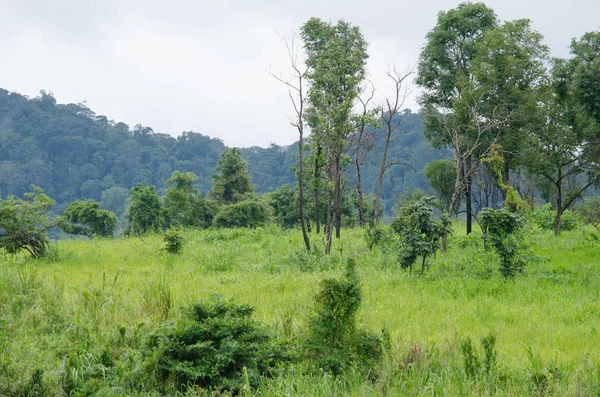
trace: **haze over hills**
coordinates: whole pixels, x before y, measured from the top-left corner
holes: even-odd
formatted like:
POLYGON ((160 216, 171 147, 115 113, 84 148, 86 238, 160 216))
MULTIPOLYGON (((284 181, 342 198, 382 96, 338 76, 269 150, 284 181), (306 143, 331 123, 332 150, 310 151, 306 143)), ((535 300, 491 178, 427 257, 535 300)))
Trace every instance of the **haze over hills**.
MULTIPOLYGON (((20 196, 31 189, 32 184, 42 187, 57 203, 56 212, 61 212, 67 204, 77 199, 89 199, 103 202, 103 206, 122 216, 130 188, 140 183, 156 186, 159 192, 165 191, 165 181, 176 170, 198 174, 197 187, 205 194, 212 186, 211 178, 225 145, 222 140, 189 130, 176 137, 154 131, 149 127, 138 125, 132 127, 97 114, 83 104, 59 104, 52 95, 43 91, 33 99, 0 88, 0 198, 10 195, 20 196)), ((392 167, 386 175, 382 199, 387 211, 393 208, 397 195, 409 188, 430 188, 422 171, 425 163, 440 157, 424 138, 422 128, 423 115, 406 110, 399 117, 403 118, 400 137, 392 143, 391 156, 411 163, 417 171, 401 166, 392 167)), ((266 148, 257 147, 241 148, 258 194, 272 191, 284 184, 295 185, 294 167, 297 145, 281 146, 273 144, 266 148)), ((368 194, 375 190, 377 166, 383 145, 376 145, 365 160, 363 175, 363 190, 368 194)), ((354 182, 354 173, 349 165, 347 173, 347 184, 352 189, 354 182)))

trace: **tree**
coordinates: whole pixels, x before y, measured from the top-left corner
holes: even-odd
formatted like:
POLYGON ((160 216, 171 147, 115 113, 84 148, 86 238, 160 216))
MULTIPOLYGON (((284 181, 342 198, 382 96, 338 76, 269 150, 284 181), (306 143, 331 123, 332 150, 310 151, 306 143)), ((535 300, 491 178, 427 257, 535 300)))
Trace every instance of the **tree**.
POLYGON ((213 175, 213 187, 209 193, 209 197, 221 203, 228 204, 236 203, 247 198, 254 192, 254 188, 251 183, 250 174, 249 176, 246 163, 242 158, 239 149, 235 148, 226 148, 223 152, 216 169, 218 174, 213 175))
POLYGON ((435 201, 434 197, 429 196, 425 196, 417 200, 407 202, 400 207, 400 214, 392 223, 392 229, 400 236, 400 249, 399 260, 402 268, 408 268, 410 273, 415 262, 421 256, 421 273, 424 272, 427 258, 435 253, 441 246, 440 242, 441 238, 450 232, 450 219, 444 212, 439 220, 434 218, 435 201))
POLYGON ((173 187, 166 189, 166 193, 163 199, 164 210, 167 224, 173 227, 179 226, 184 227, 206 228, 211 226, 218 209, 215 202, 207 200, 201 195, 199 190, 193 186, 198 177, 192 172, 183 173, 176 170, 169 179, 165 182, 173 187))
POLYGON ((327 179, 330 190, 327 215, 326 252, 330 252, 334 224, 336 231, 336 237, 340 237, 341 219, 342 171, 347 140, 353 129, 352 110, 354 103, 360 92, 360 87, 365 75, 365 67, 368 56, 366 43, 359 28, 341 20, 335 25, 313 17, 302 26, 301 34, 306 52, 307 78, 310 84, 308 94, 310 126, 313 134, 318 134, 323 145, 327 162, 327 179))
MULTIPOLYGON (((531 28, 531 22, 526 19, 508 21, 497 27, 486 31, 481 39, 476 45, 476 53, 471 61, 472 79, 482 96, 482 106, 480 115, 493 122, 494 126, 489 132, 491 136, 490 143, 498 143, 502 149, 503 162, 502 181, 503 185, 511 185, 510 173, 523 165, 523 153, 526 148, 527 137, 539 129, 545 122, 546 118, 539 105, 547 85, 547 67, 549 48, 542 43, 543 36, 531 28)), ((504 196, 507 189, 503 189, 504 196)))
MULTIPOLYGON (((448 210, 450 205, 450 200, 452 196, 456 179, 456 167, 452 160, 443 159, 433 161, 427 164, 425 168, 425 173, 431 186, 439 195, 440 202, 443 208, 448 210)), ((451 208, 452 212, 455 208, 451 208)))
POLYGON ((57 223, 66 233, 73 234, 79 234, 87 236, 91 238, 96 236, 108 238, 112 237, 117 223, 117 218, 115 214, 109 211, 100 208, 100 203, 96 202, 82 201, 78 200, 70 204, 59 219, 57 223))
POLYGON ((267 200, 273 211, 277 224, 284 228, 292 228, 301 223, 298 189, 293 189, 287 185, 283 185, 279 189, 267 194, 267 200))
MULTIPOLYGON (((477 43, 481 41, 485 32, 496 27, 498 22, 493 10, 482 3, 462 3, 455 9, 439 13, 436 26, 426 35, 427 42, 420 55, 416 83, 425 91, 420 99, 423 106, 430 115, 442 115, 452 111, 456 100, 463 96, 461 88, 467 84, 472 76, 471 61, 475 56, 477 43)), ((466 156, 455 163, 457 167, 457 176, 461 193, 463 186, 463 179, 467 216, 467 234, 471 232, 472 211, 471 206, 471 190, 472 180, 471 175, 460 175, 459 168, 468 169, 472 168, 470 153, 473 153, 473 144, 469 138, 469 131, 457 127, 469 124, 464 121, 456 121, 452 134, 437 134, 439 125, 425 124, 426 135, 437 148, 446 145, 455 146, 455 144, 467 145, 471 148, 458 150, 466 156)), ((465 117, 471 117, 473 112, 469 112, 465 117)), ((480 141, 476 146, 481 146, 480 141)))
POLYGON ((213 223, 215 227, 232 228, 244 227, 251 228, 262 227, 270 221, 270 212, 268 206, 261 201, 251 200, 247 200, 225 206, 216 214, 213 223))
POLYGON ((399 72, 394 68, 386 73, 393 82, 394 88, 394 94, 392 98, 386 98, 384 107, 381 110, 381 116, 385 133, 384 146, 377 181, 377 186, 375 194, 374 212, 371 227, 374 227, 374 223, 378 221, 381 197, 384 175, 387 169, 394 165, 404 165, 414 169, 409 163, 396 160, 388 161, 388 151, 390 143, 398 134, 401 122, 401 118, 399 112, 403 106, 408 94, 408 88, 404 85, 404 80, 413 74, 410 70, 404 73, 399 72))
POLYGON ((527 165, 530 171, 544 177, 552 185, 556 212, 554 224, 554 232, 556 236, 560 235, 562 218, 563 214, 583 193, 588 188, 600 180, 600 169, 595 161, 595 156, 589 155, 596 150, 595 142, 586 136, 586 122, 582 122, 573 87, 574 71, 565 60, 556 59, 554 63, 551 86, 549 87, 543 100, 539 102, 545 114, 546 123, 528 136, 527 165))
POLYGON ((165 223, 164 214, 160 199, 155 190, 154 186, 145 186, 140 184, 131 189, 130 194, 130 199, 131 203, 128 212, 129 232, 137 234, 143 234, 152 231, 158 231, 162 229, 165 223))
POLYGON ((298 145, 298 167, 297 171, 298 189, 298 213, 301 229, 306 250, 310 252, 310 239, 307 231, 307 227, 304 212, 304 128, 305 124, 304 115, 305 104, 306 100, 305 95, 304 82, 308 69, 301 69, 299 63, 295 43, 293 39, 288 40, 283 39, 287 49, 288 55, 292 70, 292 75, 287 77, 270 74, 282 83, 288 87, 288 93, 294 109, 295 117, 289 122, 297 129, 299 138, 298 145))
POLYGON ((41 188, 33 186, 34 192, 24 194, 26 199, 18 199, 13 196, 9 196, 6 200, 0 200, 0 249, 4 249, 8 254, 16 254, 23 250, 29 252, 32 257, 37 258, 44 254, 48 246, 47 229, 49 228, 47 212, 54 205, 54 201, 45 194, 41 188))

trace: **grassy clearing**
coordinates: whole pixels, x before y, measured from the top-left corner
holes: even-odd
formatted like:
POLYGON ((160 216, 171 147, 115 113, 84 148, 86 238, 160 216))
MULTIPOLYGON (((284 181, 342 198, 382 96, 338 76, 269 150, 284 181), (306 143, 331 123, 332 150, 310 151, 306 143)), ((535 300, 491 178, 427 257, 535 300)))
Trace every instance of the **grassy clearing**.
MULTIPOLYGON (((431 267, 423 276, 399 270, 393 250, 378 248, 368 253, 362 229, 345 230, 329 256, 304 254, 299 232, 271 228, 252 230, 186 231, 183 254, 176 256, 166 253, 161 235, 113 240, 73 240, 56 242, 47 258, 32 261, 24 256, 0 258, 0 391, 6 394, 25 395, 97 394, 108 395, 135 394, 128 386, 139 370, 134 364, 139 339, 156 323, 180 315, 178 308, 218 294, 256 307, 255 319, 266 323, 290 340, 302 338, 320 279, 341 274, 346 257, 356 258, 363 296, 359 325, 377 334, 386 329, 394 346, 381 370, 371 381, 353 373, 337 379, 325 374, 308 374, 297 367, 253 392, 258 395, 447 395, 520 394, 595 395, 600 392, 600 296, 600 245, 583 229, 565 233, 560 239, 536 230, 529 236, 535 258, 527 264, 526 274, 507 282, 498 273, 495 255, 484 250, 479 235, 464 237, 460 231, 449 242, 449 253, 433 258, 431 267), (480 338, 492 333, 497 337, 498 373, 491 379, 471 379, 465 374, 460 345, 468 336, 480 352, 480 338)), ((319 237, 312 236, 318 247, 319 237)))

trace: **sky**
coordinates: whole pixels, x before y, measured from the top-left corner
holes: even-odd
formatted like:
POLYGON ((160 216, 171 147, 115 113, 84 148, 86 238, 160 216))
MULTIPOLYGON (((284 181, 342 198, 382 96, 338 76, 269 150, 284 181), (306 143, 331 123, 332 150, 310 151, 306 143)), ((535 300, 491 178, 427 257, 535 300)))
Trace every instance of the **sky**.
MULTIPOLYGON (((193 131, 221 139, 229 146, 267 146, 271 143, 286 145, 297 140, 296 131, 288 121, 293 112, 286 88, 267 72, 278 74, 289 72, 289 64, 282 36, 291 37, 311 16, 334 22, 343 18, 360 27, 369 45, 368 76, 377 88, 374 103, 382 103, 391 88, 384 72, 393 65, 401 72, 415 66, 426 35, 435 25, 438 12, 456 7, 461 1, 441 0, 402 1, 394 0, 303 0, 212 0, 0 0, 0 87, 34 98, 42 90, 52 92, 59 103, 84 103, 97 114, 134 126, 138 123, 175 136, 185 131, 193 131)), ((568 57, 570 40, 586 32, 600 30, 600 0, 489 0, 484 3, 493 8, 501 21, 523 18, 531 18, 533 28, 543 34, 553 56, 568 57)), ((411 83, 405 107, 417 110, 418 91, 411 83)))

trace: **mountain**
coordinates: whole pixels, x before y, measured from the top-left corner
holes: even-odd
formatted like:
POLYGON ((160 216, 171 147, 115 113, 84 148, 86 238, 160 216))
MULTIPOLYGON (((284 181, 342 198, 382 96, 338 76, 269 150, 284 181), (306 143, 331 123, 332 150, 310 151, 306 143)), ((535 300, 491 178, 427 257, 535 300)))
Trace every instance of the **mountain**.
MULTIPOLYGON (((20 196, 31 189, 32 183, 41 187, 57 202, 56 212, 60 212, 71 202, 77 199, 90 199, 102 202, 103 206, 122 215, 129 189, 139 183, 155 185, 160 193, 166 188, 164 182, 175 170, 194 172, 199 178, 196 186, 205 194, 212 186, 211 178, 225 145, 221 140, 191 131, 184 132, 177 137, 155 132, 149 127, 137 125, 132 128, 123 123, 113 121, 102 115, 97 115, 84 104, 59 104, 52 95, 42 91, 38 97, 32 98, 0 89, 0 199, 11 195, 20 196)), ((391 209, 398 195, 408 188, 429 188, 422 169, 426 163, 438 157, 424 138, 422 130, 423 114, 405 111, 397 117, 402 117, 401 135, 392 143, 389 156, 411 163, 417 171, 401 166, 392 167, 387 171, 382 198, 387 211, 391 209)), ((271 191, 284 184, 294 185, 295 181, 293 170, 297 145, 283 146, 273 144, 267 148, 254 147, 241 149, 259 194, 271 191)), ((366 158, 362 173, 365 193, 374 192, 382 145, 380 141, 366 158)), ((351 188, 355 182, 352 168, 348 167, 348 184, 351 188)))

